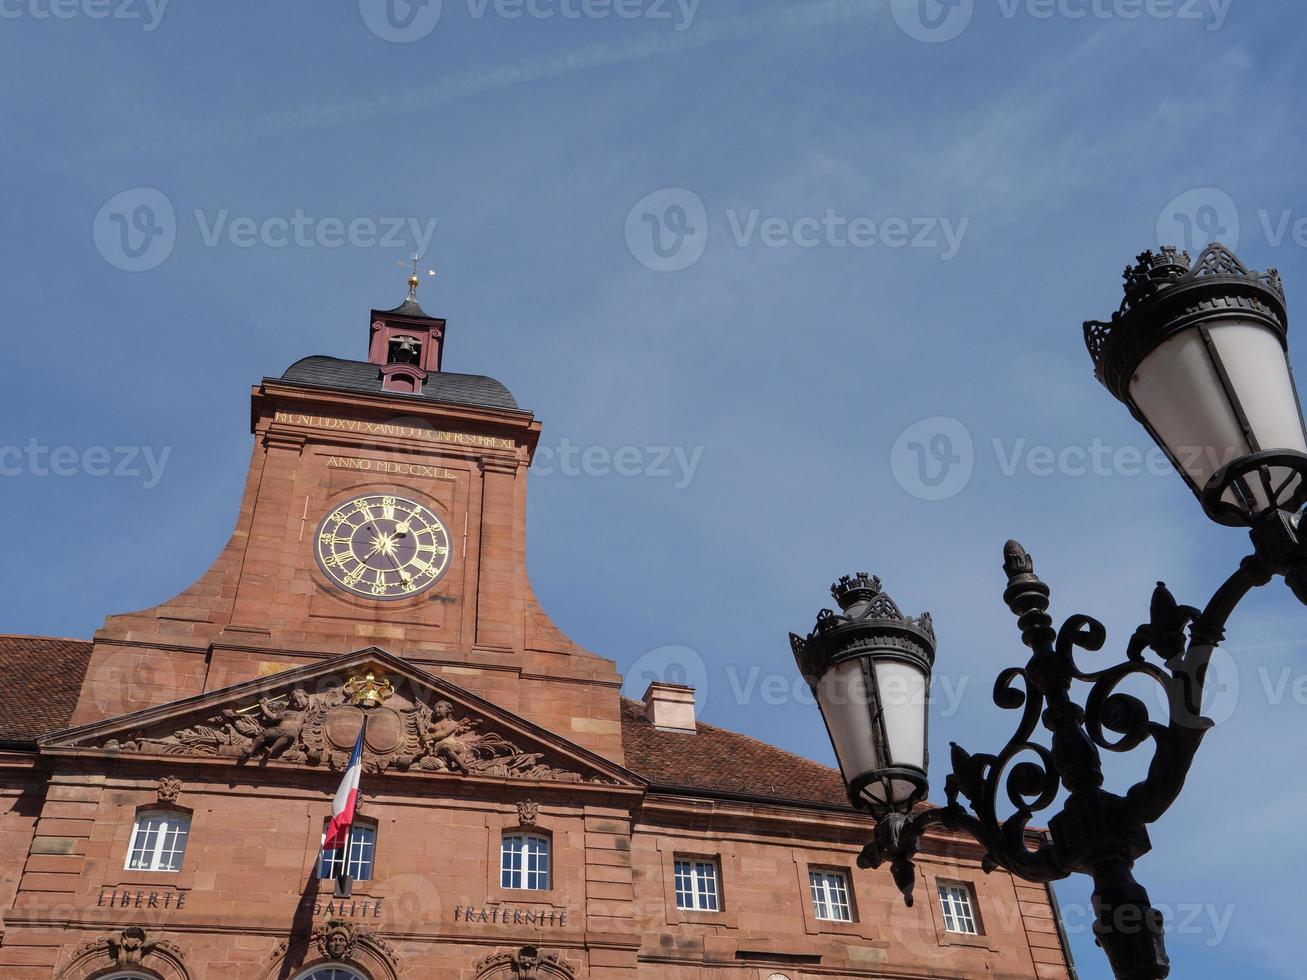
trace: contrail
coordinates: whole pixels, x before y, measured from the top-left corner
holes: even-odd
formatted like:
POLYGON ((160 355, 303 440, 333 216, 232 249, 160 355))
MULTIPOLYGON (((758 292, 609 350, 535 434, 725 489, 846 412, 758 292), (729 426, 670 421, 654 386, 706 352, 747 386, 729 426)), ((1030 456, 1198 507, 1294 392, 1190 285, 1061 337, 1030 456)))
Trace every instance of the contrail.
POLYGON ((422 110, 520 86, 635 61, 640 61, 788 30, 795 31, 869 19, 885 11, 883 0, 823 0, 802 5, 774 5, 756 14, 698 23, 688 31, 619 44, 603 43, 441 79, 408 93, 371 96, 230 118, 178 132, 176 128, 164 130, 147 139, 138 138, 89 150, 77 159, 66 158, 50 162, 54 169, 71 169, 85 160, 107 156, 166 155, 246 142, 294 132, 351 124, 391 116, 412 116, 422 110))

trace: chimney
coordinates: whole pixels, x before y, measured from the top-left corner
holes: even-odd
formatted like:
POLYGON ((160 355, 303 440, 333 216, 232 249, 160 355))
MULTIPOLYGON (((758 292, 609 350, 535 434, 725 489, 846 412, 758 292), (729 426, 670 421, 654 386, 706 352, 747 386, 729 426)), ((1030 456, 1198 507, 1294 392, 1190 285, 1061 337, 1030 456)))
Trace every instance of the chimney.
POLYGON ((690 735, 696 734, 696 697, 694 688, 682 685, 659 682, 652 682, 644 695, 645 717, 660 731, 690 735))

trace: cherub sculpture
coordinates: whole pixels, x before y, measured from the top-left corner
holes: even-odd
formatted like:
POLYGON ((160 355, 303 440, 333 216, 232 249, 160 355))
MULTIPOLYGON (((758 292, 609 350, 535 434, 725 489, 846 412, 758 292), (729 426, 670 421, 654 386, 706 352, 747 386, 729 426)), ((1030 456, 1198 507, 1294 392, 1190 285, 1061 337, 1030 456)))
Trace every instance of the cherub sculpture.
POLYGON ((451 770, 469 774, 472 754, 468 739, 463 738, 477 726, 478 722, 470 719, 457 720, 453 716, 453 705, 447 701, 440 701, 435 705, 432 719, 425 727, 422 734, 422 743, 427 754, 446 763, 451 770))
POLYGON ((286 704, 280 704, 261 698, 258 707, 262 722, 261 731, 253 740, 249 749, 239 756, 242 762, 264 751, 267 758, 275 758, 295 746, 299 740, 304 728, 311 702, 308 694, 302 688, 291 691, 286 704))

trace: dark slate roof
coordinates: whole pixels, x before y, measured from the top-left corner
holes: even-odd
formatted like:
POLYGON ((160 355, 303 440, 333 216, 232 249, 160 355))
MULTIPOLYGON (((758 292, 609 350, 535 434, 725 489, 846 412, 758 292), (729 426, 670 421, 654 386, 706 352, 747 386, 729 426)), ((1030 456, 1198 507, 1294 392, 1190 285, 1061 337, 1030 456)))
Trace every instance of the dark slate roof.
POLYGON ((0 702, 0 741, 32 742, 37 737, 67 728, 78 700, 90 659, 92 644, 86 641, 28 636, 0 635, 0 676, 5 678, 6 695, 0 702))
POLYGON ((374 311, 379 313, 429 319, 435 319, 425 312, 414 297, 409 297, 399 306, 391 310, 379 311, 374 311))
POLYGON ((841 775, 835 770, 735 732, 699 722, 694 735, 658 731, 645 717, 643 703, 622 699, 622 734, 626 767, 657 786, 753 798, 763 797, 786 803, 812 804, 851 810, 841 775))
POLYGON ((430 402, 448 403, 503 410, 521 411, 509 390, 497 380, 484 376, 437 372, 429 375, 420 394, 408 394, 384 391, 378 366, 372 363, 341 359, 323 355, 316 355, 302 359, 289 367, 279 380, 293 384, 355 391, 430 402))

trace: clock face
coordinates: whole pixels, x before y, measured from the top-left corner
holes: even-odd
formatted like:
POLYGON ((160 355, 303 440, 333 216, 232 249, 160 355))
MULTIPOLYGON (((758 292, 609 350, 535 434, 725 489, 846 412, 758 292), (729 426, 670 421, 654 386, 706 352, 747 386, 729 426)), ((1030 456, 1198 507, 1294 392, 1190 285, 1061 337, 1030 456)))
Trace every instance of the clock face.
POLYGON ((434 585, 448 569, 450 558, 450 539, 446 527, 432 511, 411 500, 397 496, 367 495, 345 502, 324 518, 319 527, 316 543, 316 553, 320 567, 334 583, 356 595, 377 600, 397 600, 417 595, 434 585))

